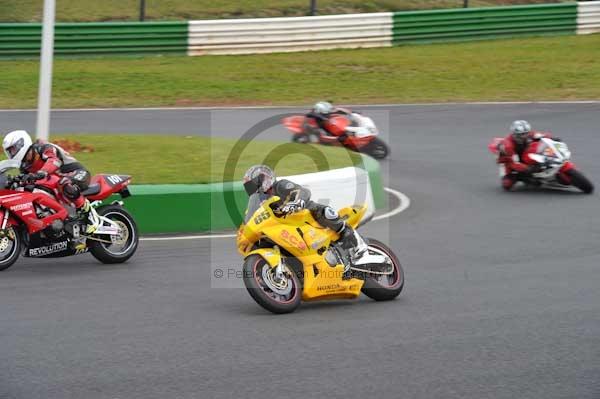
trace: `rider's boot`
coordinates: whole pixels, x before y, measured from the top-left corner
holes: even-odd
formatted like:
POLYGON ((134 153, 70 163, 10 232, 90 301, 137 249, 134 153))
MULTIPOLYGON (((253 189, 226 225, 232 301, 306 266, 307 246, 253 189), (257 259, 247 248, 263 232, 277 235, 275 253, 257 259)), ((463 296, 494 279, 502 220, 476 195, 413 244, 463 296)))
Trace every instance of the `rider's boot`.
POLYGON ((96 231, 100 224, 100 221, 98 215, 95 210, 91 205, 91 204, 87 198, 84 203, 77 211, 78 215, 78 219, 86 224, 86 229, 85 234, 92 234, 96 231))
POLYGON ((351 254, 352 262, 356 264, 365 254, 368 254, 368 248, 366 244, 362 238, 355 229, 349 226, 345 224, 339 232, 340 236, 339 242, 341 243, 342 247, 349 250, 351 254))
POLYGON ((512 174, 506 174, 502 179, 502 186, 505 191, 510 191, 518 181, 516 175, 512 174))
POLYGON ((382 255, 369 254, 368 246, 360 234, 354 229, 344 224, 343 230, 339 231, 340 237, 340 242, 344 248, 350 250, 351 256, 352 264, 356 266, 371 264, 380 264, 387 261, 386 257, 382 255))

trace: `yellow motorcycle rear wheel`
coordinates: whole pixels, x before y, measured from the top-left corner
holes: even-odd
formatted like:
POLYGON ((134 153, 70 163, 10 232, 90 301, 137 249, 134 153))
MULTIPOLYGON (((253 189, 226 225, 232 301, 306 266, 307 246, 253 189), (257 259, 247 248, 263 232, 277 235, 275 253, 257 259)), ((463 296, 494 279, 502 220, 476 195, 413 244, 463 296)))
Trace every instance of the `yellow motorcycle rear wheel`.
POLYGON ((377 240, 370 238, 366 240, 369 247, 385 253, 392 261, 394 269, 392 275, 368 276, 364 279, 364 284, 361 290, 368 297, 377 301, 385 301, 395 299, 401 292, 404 285, 404 271, 397 257, 394 253, 388 246, 377 240))

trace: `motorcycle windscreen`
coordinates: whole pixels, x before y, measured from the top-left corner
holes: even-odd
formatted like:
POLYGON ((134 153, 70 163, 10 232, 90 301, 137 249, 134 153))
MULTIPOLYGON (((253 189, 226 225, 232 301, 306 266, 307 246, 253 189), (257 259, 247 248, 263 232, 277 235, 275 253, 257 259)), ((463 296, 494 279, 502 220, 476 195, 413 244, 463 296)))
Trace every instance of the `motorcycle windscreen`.
POLYGON ((548 159, 556 160, 557 161, 561 161, 565 159, 569 159, 570 153, 566 144, 560 142, 556 142, 549 139, 542 139, 539 144, 536 153, 548 159))
POLYGON ((256 211, 258 209, 261 207, 262 203, 270 197, 268 194, 260 193, 254 193, 249 197, 247 209, 244 219, 244 224, 246 224, 252 217, 256 211))

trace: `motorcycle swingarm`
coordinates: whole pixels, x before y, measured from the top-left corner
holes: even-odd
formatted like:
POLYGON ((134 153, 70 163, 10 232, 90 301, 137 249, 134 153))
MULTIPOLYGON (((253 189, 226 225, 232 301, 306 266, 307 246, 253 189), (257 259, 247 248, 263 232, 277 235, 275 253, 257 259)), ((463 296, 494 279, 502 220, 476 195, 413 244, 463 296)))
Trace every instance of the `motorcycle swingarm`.
POLYGON ((113 221, 103 216, 98 215, 100 222, 100 226, 94 231, 94 235, 117 235, 120 233, 120 229, 118 225, 113 221))

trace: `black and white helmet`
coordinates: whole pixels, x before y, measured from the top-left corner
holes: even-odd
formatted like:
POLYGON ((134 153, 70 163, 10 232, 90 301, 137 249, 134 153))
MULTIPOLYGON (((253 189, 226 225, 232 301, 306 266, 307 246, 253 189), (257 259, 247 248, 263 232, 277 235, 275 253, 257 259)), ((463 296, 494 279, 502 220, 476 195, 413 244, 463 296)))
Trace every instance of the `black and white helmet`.
POLYGON ((530 123, 524 120, 517 120, 511 123, 510 130, 512 135, 514 139, 517 143, 521 143, 525 142, 525 141, 532 130, 530 123))
POLYGON ((243 178, 243 183, 245 190, 249 196, 257 192, 265 193, 274 185, 276 177, 274 173, 267 165, 256 165, 249 168, 246 172, 243 178))

